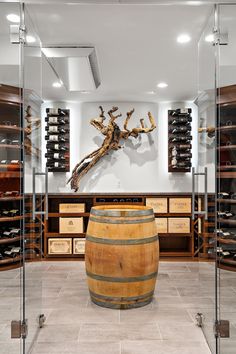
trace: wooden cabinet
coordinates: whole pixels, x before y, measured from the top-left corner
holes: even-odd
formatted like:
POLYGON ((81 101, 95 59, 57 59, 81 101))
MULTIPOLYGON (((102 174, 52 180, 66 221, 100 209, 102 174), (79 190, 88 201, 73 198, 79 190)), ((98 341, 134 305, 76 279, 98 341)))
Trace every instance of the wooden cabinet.
MULTIPOLYGON (((191 219, 191 195, 187 194, 131 194, 127 193, 121 194, 72 194, 49 194, 49 220, 45 222, 44 253, 46 258, 55 258, 62 259, 75 258, 84 259, 86 229, 88 224, 90 210, 92 206, 110 204, 117 206, 126 204, 145 205, 153 206, 160 242, 160 251, 161 257, 193 257, 194 253, 193 221, 191 219), (61 252, 58 239, 63 241, 70 239, 72 246, 70 252, 61 252), (73 225, 68 225, 69 221, 73 221, 73 225), (54 252, 51 251, 51 245, 53 245, 54 252), (53 243, 54 237, 56 241, 53 243), (56 253, 55 249, 59 250, 56 253)), ((66 245, 63 242, 61 249, 66 245)))

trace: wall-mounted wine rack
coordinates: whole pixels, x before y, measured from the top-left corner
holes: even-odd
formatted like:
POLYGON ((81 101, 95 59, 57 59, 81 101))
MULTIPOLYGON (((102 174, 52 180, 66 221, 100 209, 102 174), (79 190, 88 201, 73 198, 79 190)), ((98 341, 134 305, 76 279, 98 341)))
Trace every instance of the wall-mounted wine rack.
POLYGON ((45 136, 47 153, 44 156, 48 159, 46 164, 49 172, 70 172, 70 149, 69 128, 70 110, 66 109, 54 108, 47 108, 46 111, 47 115, 45 119, 46 123, 47 123, 45 128, 47 136, 45 136))
POLYGON ((192 147, 191 140, 192 142, 191 127, 191 123, 192 119, 191 114, 192 111, 191 108, 183 108, 185 109, 168 110, 168 172, 191 172, 192 147))

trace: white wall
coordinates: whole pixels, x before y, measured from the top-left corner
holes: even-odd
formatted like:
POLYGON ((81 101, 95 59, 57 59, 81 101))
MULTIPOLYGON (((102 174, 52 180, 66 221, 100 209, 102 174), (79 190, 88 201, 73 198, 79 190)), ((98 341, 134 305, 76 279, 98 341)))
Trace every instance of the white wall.
MULTIPOLYGON (((193 165, 197 167, 197 108, 192 102, 178 103, 163 103, 159 104, 140 102, 111 102, 102 104, 106 112, 114 105, 117 105, 123 116, 116 121, 121 128, 128 110, 135 108, 135 112, 128 126, 133 127, 138 126, 140 118, 145 118, 145 123, 148 124, 147 112, 151 111, 157 123, 157 128, 152 132, 148 134, 142 134, 137 139, 131 138, 122 142, 122 149, 110 152, 108 156, 102 158, 100 162, 91 169, 81 182, 80 192, 187 192, 191 192, 191 173, 168 173, 168 127, 167 110, 172 108, 183 107, 191 107, 193 111, 193 165)), ((45 117, 45 109, 52 106, 70 109, 70 131, 71 169, 86 155, 101 146, 104 136, 89 123, 90 119, 99 116, 98 102, 86 103, 75 103, 45 102, 42 109, 42 116, 45 117)), ((71 173, 50 173, 49 180, 49 192, 71 192, 70 185, 65 185, 71 173)), ((45 154, 45 142, 44 140, 45 132, 42 133, 43 155, 45 154)))

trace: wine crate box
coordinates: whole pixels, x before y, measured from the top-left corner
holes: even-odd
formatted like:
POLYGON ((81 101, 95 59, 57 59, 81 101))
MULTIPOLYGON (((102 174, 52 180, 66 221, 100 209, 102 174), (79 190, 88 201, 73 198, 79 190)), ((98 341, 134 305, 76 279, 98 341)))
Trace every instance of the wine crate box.
POLYGON ((64 203, 59 205, 59 212, 62 213, 84 213, 85 211, 85 204, 83 203, 74 203, 68 204, 64 203))
POLYGON ((169 201, 169 212, 172 213, 191 213, 191 198, 170 198, 169 201))
POLYGON ((70 238, 49 238, 48 241, 48 254, 53 255, 72 254, 72 239, 70 238))
POLYGON ((155 218, 155 220, 157 228, 157 233, 167 233, 168 231, 168 223, 167 218, 155 218))
POLYGON ((85 253, 85 240, 87 239, 83 238, 73 238, 73 254, 79 254, 84 255, 85 253))
POLYGON ((155 214, 156 213, 168 213, 167 198, 146 198, 146 206, 152 207, 155 214))
POLYGON ((59 232, 62 233, 72 233, 74 234, 79 233, 83 233, 83 217, 70 218, 66 217, 60 217, 59 224, 59 232))
POLYGON ((190 233, 190 218, 168 218, 168 232, 171 233, 190 233))

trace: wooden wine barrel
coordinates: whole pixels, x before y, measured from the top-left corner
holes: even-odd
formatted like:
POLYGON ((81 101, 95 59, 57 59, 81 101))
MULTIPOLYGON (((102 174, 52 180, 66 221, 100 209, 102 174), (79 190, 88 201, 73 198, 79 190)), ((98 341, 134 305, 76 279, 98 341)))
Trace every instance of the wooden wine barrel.
POLYGON ((91 209, 88 227, 86 236, 85 259, 88 285, 92 301, 98 305, 111 308, 124 309, 139 307, 146 305, 151 302, 154 292, 158 269, 159 255, 159 245, 155 220, 152 207, 126 205, 122 206, 106 205, 104 206, 98 206, 91 209))

